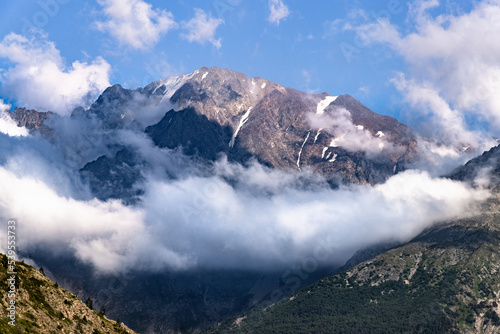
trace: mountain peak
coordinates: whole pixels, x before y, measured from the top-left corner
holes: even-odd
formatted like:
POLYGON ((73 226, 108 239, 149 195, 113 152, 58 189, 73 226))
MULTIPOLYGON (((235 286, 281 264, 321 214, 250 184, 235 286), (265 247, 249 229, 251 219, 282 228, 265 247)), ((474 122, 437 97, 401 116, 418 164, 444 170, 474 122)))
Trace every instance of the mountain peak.
MULTIPOLYGON (((189 74, 164 80, 146 89, 154 94, 161 90, 163 94, 162 103, 166 102, 176 110, 191 109, 222 128, 228 128, 232 133, 229 142, 215 145, 218 151, 211 152, 209 156, 217 156, 220 152, 230 156, 248 157, 248 152, 264 164, 282 169, 300 169, 304 167, 310 167, 330 180, 340 177, 346 183, 375 183, 383 181, 390 175, 401 170, 404 162, 410 160, 415 141, 410 129, 393 118, 376 114, 350 95, 342 95, 335 97, 327 93, 311 94, 292 89, 259 77, 251 78, 244 74, 227 69, 203 67, 189 74), (311 115, 322 113, 331 120, 318 119, 317 126, 311 123, 311 115), (346 110, 345 120, 337 121, 339 108, 346 110), (362 164, 367 171, 356 172, 356 166, 362 164), (320 122, 333 123, 329 128, 321 125, 320 122), (356 141, 368 141, 363 143, 356 147, 356 141), (238 151, 246 153, 234 155, 238 151), (374 161, 369 156, 376 156, 374 161), (384 165, 384 172, 379 170, 384 165)), ((163 132, 170 140, 161 140, 162 130, 154 125, 148 129, 157 145, 168 143, 167 147, 173 148, 181 145, 191 153, 197 150, 193 147, 186 147, 189 143, 182 140, 172 142, 172 133, 163 132)), ((169 111, 165 117, 171 120, 174 111, 169 111)), ((186 123, 179 131, 195 132, 187 129, 186 123)), ((216 133, 225 133, 225 130, 217 130, 216 133)), ((204 139, 213 142, 213 137, 204 139)), ((217 138, 226 138, 218 135, 217 138)))

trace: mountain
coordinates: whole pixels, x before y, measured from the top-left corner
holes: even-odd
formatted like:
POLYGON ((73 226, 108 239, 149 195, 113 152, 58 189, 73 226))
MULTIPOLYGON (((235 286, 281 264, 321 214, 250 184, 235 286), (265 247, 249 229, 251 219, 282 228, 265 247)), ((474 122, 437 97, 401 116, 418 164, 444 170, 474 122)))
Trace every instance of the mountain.
MULTIPOLYGON (((189 166, 193 164, 205 172, 225 155, 229 162, 245 165, 255 160, 272 169, 304 174, 311 173, 322 176, 332 188, 348 184, 377 184, 404 170, 406 164, 416 159, 417 138, 411 129, 393 118, 376 114, 350 95, 311 94, 298 91, 258 77, 252 78, 231 70, 204 67, 192 73, 155 82, 145 87, 132 90, 117 85, 107 88, 88 109, 76 108, 69 117, 18 108, 12 116, 20 126, 40 132, 56 145, 63 147, 63 153, 91 193, 89 200, 94 196, 102 200, 118 199, 130 206, 140 205, 144 193, 145 175, 149 172, 161 173, 163 180, 175 180, 182 173, 190 173, 189 166), (164 150, 147 160, 143 140, 164 150), (180 160, 164 162, 160 153, 183 152, 180 160), (130 131, 137 135, 132 143, 123 139, 130 131), (185 156, 192 160, 185 164, 185 156)), ((54 258, 50 252, 39 249, 25 255, 45 266, 62 286, 82 296, 89 296, 99 305, 105 305, 110 316, 126 320, 130 327, 142 333, 172 333, 198 331, 252 308, 255 302, 268 294, 279 283, 283 272, 281 268, 258 270, 204 269, 181 272, 170 271, 150 272, 133 271, 129 273, 104 276, 94 275, 91 266, 81 263, 71 256, 54 258)), ((336 268, 320 269, 299 284, 297 288, 335 272, 336 268)), ((382 247, 376 254, 387 248, 382 247)))
MULTIPOLYGON (((254 157, 263 164, 280 169, 299 169, 310 168, 335 183, 382 183, 387 177, 404 169, 404 163, 412 159, 416 140, 410 128, 391 117, 376 114, 349 95, 334 97, 327 94, 307 94, 258 77, 250 78, 243 74, 229 70, 214 68, 203 68, 191 74, 170 98, 170 102, 178 107, 181 111, 169 110, 158 124, 147 127, 146 131, 158 146, 172 148, 182 146, 187 154, 197 154, 212 161, 223 152, 232 160, 243 162, 250 157, 254 157), (317 123, 328 122, 320 117, 336 119, 339 107, 347 110, 349 126, 366 135, 365 140, 385 137, 396 149, 386 153, 383 149, 372 157, 362 150, 345 148, 342 144, 342 126, 336 125, 341 130, 336 138, 332 130, 313 126, 311 118, 318 117, 317 123)), ((168 91, 164 82, 154 83, 157 90, 168 91)), ((154 87, 146 87, 149 91, 154 87)))
MULTIPOLYGON (((129 90, 117 85, 107 88, 88 111, 76 110, 71 117, 95 117, 107 128, 140 127, 155 118, 151 115, 164 115, 157 123, 145 127, 145 132, 158 147, 173 149, 180 148, 185 154, 201 159, 200 163, 210 163, 216 160, 223 154, 231 161, 244 164, 252 158, 269 167, 284 170, 301 170, 309 169, 323 176, 334 187, 344 184, 376 184, 405 169, 405 164, 415 159, 416 138, 411 129, 393 118, 376 114, 349 95, 331 96, 327 93, 319 94, 304 93, 258 77, 250 78, 244 74, 229 70, 205 67, 190 74, 158 81, 138 90, 129 90), (346 133, 363 145, 370 140, 383 147, 368 152, 343 142, 346 133), (342 116, 340 123, 325 129, 312 126, 311 118, 318 117, 318 123, 335 121, 340 110, 348 110, 342 116)), ((91 185, 94 194, 101 198, 119 198, 131 203, 142 190, 137 187, 140 180, 138 168, 128 168, 130 159, 138 160, 130 155, 128 160, 123 160, 118 156, 103 155, 81 167, 82 175, 91 185), (121 186, 109 188, 117 183, 108 178, 111 173, 114 179, 122 177, 131 191, 124 191, 121 186), (124 168, 130 171, 123 175, 124 168)))
POLYGON ((39 112, 35 110, 23 108, 15 108, 14 113, 10 114, 12 118, 17 124, 20 127, 25 127, 31 131, 37 131, 47 136, 51 136, 51 129, 45 124, 44 124, 47 119, 55 115, 51 112, 39 112))
MULTIPOLYGON (((135 333, 122 323, 108 319, 105 314, 99 313, 89 308, 90 302, 84 303, 77 297, 46 277, 43 273, 22 262, 15 262, 16 275, 8 274, 7 265, 8 260, 6 255, 0 253, 0 285, 3 292, 2 305, 0 312, 0 332, 13 334, 22 333, 95 333, 131 333, 135 333), (11 305, 15 306, 15 319, 8 317, 11 313, 11 305), (14 277, 13 285, 9 280, 14 277)), ((104 308, 101 312, 105 312, 104 308)))
MULTIPOLYGON (((341 184, 376 184, 405 169, 405 164, 415 159, 417 140, 412 130, 392 117, 376 114, 349 95, 332 96, 326 93, 318 94, 304 93, 258 77, 250 78, 244 74, 225 69, 203 67, 190 74, 158 81, 143 88, 131 90, 115 85, 106 89, 88 110, 76 108, 71 117, 91 120, 93 125, 108 129, 119 129, 128 127, 143 128, 157 146, 173 149, 182 148, 184 153, 213 163, 223 153, 231 161, 245 163, 252 158, 267 166, 284 170, 311 170, 322 175, 335 187, 341 184)), ((129 165, 130 156, 123 162, 120 156, 107 154, 85 162, 80 171, 92 186, 92 191, 102 199, 108 196, 130 200, 136 193, 113 191, 99 188, 95 185, 100 183, 109 188, 109 172, 124 175, 119 169, 122 163, 129 165)), ((19 125, 47 133, 52 114, 20 109, 12 115, 19 125)), ((134 181, 137 171, 131 171, 125 177, 127 184, 134 181)), ((120 151, 126 147, 117 147, 114 152, 120 151)))

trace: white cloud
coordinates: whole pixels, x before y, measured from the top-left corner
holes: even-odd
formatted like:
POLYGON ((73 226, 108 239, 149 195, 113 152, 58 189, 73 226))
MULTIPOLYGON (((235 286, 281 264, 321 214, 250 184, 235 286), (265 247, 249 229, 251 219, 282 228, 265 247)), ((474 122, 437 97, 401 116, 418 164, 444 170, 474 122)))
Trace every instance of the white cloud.
MULTIPOLYGON (((173 268, 180 268, 186 260, 165 249, 156 249, 143 222, 143 211, 123 206, 119 201, 102 202, 97 200, 81 201, 60 196, 52 189, 39 180, 28 177, 19 177, 4 168, 0 168, 0 180, 5 190, 0 196, 0 203, 9 203, 8 213, 19 222, 19 229, 24 230, 24 235, 19 238, 27 248, 39 245, 44 245, 51 248, 55 253, 63 251, 71 250, 82 260, 93 264, 99 271, 108 272, 126 271, 139 262, 138 256, 145 256, 139 249, 147 246, 148 250, 155 253, 160 251, 165 261, 164 265, 173 268)), ((0 204, 3 210, 5 205, 0 204)), ((141 261, 146 260, 146 256, 141 261)))
MULTIPOLYGON (((0 136, 0 146, 9 147, 10 155, 0 150, 0 160, 8 160, 0 168, 0 182, 6 191, 0 192, 0 219, 15 217, 22 229, 18 239, 26 251, 42 246, 55 253, 71 253, 103 272, 121 272, 131 270, 160 270, 165 268, 179 270, 196 267, 221 268, 259 268, 288 266, 314 254, 315 250, 320 243, 333 250, 329 260, 337 264, 346 260, 358 249, 381 242, 407 241, 435 223, 472 214, 471 205, 487 197, 489 193, 449 180, 431 178, 426 172, 408 171, 392 177, 385 183, 375 186, 355 186, 333 191, 316 176, 299 173, 276 171, 255 163, 247 167, 231 164, 224 160, 217 162, 214 175, 205 177, 193 175, 175 179, 159 178, 150 174, 142 203, 128 207, 115 200, 103 201, 75 197, 76 192, 67 191, 67 185, 78 181, 78 176, 60 172, 56 177, 50 171, 64 170, 55 164, 56 152, 39 154, 37 149, 27 150, 25 146, 36 143, 30 136, 16 141, 12 138, 0 136), (30 161, 30 167, 26 168, 24 161, 30 161)), ((154 147, 149 143, 148 153, 142 158, 168 156, 169 152, 154 147)), ((0 231, 0 249, 5 249, 5 231, 0 231)))
POLYGON ((351 152, 364 152, 370 157, 374 157, 383 153, 393 153, 402 149, 395 146, 390 142, 385 134, 375 136, 369 131, 362 126, 353 124, 351 114, 347 109, 338 107, 329 112, 321 114, 308 114, 308 121, 312 128, 317 129, 322 129, 330 133, 335 137, 329 146, 341 147, 351 152))
POLYGON ((465 146, 471 143, 477 143, 481 142, 481 134, 468 130, 464 115, 461 111, 452 108, 448 102, 441 96, 434 86, 429 83, 416 82, 415 80, 407 80, 403 74, 399 74, 393 81, 399 91, 403 92, 405 101, 422 114, 428 116, 429 118, 425 127, 426 135, 432 138, 442 138, 444 144, 451 145, 455 144, 460 146, 465 146))
POLYGON ((14 33, 5 36, 0 45, 0 57, 7 59, 14 65, 1 74, 2 91, 17 101, 19 105, 43 111, 50 110, 62 114, 68 114, 77 106, 88 106, 109 84, 109 78, 110 66, 103 58, 99 57, 90 63, 75 61, 69 68, 65 66, 64 61, 53 42, 48 41, 45 36, 39 36, 39 39, 30 39, 14 33))
POLYGON ((166 34, 168 31, 177 27, 172 14, 164 10, 153 9, 151 4, 141 0, 98 0, 99 4, 104 7, 104 13, 108 16, 108 20, 104 22, 97 22, 97 26, 100 30, 109 32, 113 36, 118 39, 119 43, 125 44, 137 49, 146 49, 153 46, 158 42, 162 35, 166 34))
POLYGON ((268 19, 270 22, 279 25, 280 21, 281 20, 285 19, 290 13, 288 7, 284 4, 282 0, 269 0, 269 7, 270 13, 268 19))
POLYGON ((9 110, 11 109, 11 105, 7 104, 1 99, 0 100, 0 112, 7 111, 5 110, 9 110))
POLYGON ((181 36, 190 42, 196 42, 202 44, 209 42, 219 49, 221 46, 221 39, 216 39, 215 35, 217 27, 225 22, 221 19, 217 19, 207 15, 202 9, 195 8, 195 17, 188 21, 183 23, 183 28, 187 30, 187 33, 183 33, 181 36))
POLYGON ((9 136, 25 136, 29 135, 29 131, 24 127, 18 127, 14 120, 8 115, 11 106, 4 104, 4 101, 0 99, 0 132, 9 136))
POLYGON ((410 66, 409 74, 399 75, 394 81, 405 97, 415 107, 413 111, 423 111, 435 126, 435 130, 442 133, 442 139, 457 146, 467 141, 477 148, 486 149, 490 144, 483 145, 491 135, 481 137, 470 125, 470 118, 487 123, 493 133, 500 131, 500 94, 500 45, 494 42, 500 34, 500 0, 479 1, 470 12, 455 15, 445 14, 434 17, 429 14, 429 9, 439 7, 439 1, 419 1, 410 7, 409 19, 415 27, 407 33, 403 33, 386 19, 380 19, 376 22, 355 27, 367 44, 382 43, 389 46, 403 57, 410 66))

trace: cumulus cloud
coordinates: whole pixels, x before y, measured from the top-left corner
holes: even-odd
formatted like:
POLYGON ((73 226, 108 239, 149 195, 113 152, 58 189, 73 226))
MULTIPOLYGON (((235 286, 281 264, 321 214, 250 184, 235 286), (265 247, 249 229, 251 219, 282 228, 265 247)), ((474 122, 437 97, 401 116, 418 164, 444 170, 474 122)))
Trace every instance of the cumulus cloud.
POLYGON ((409 19, 415 26, 408 32, 401 32, 396 25, 383 18, 371 23, 363 24, 353 28, 362 36, 362 40, 368 44, 382 43, 387 45, 401 55, 410 66, 409 73, 398 75, 394 81, 407 100, 413 107, 412 112, 421 110, 434 126, 436 131, 441 133, 440 138, 446 142, 458 146, 467 143, 484 150, 491 144, 490 135, 481 135, 473 126, 479 122, 487 123, 490 131, 495 134, 500 128, 500 97, 497 93, 500 88, 500 48, 498 43, 491 43, 500 33, 500 1, 494 0, 484 1, 476 3, 470 12, 455 14, 444 14, 433 17, 428 10, 439 6, 439 1, 419 1, 410 6, 409 19))
POLYGON ((215 37, 216 29, 225 22, 221 19, 217 19, 207 15, 202 9, 195 8, 195 17, 188 21, 183 23, 183 28, 188 31, 182 34, 181 36, 190 42, 196 42, 202 44, 202 45, 208 42, 215 46, 218 50, 221 46, 221 39, 216 39, 215 37))
POLYGON ((77 106, 88 106, 109 84, 110 65, 100 56, 90 63, 77 61, 73 62, 70 67, 65 66, 64 61, 53 42, 48 41, 46 36, 41 36, 37 39, 33 38, 29 39, 14 33, 5 36, 0 45, 0 57, 8 59, 13 66, 1 73, 0 79, 3 93, 16 100, 21 105, 41 111, 49 110, 61 114, 68 114, 77 106))
POLYGON ((269 0, 269 4, 268 2, 270 13, 268 18, 269 22, 279 25, 280 21, 281 20, 285 19, 290 13, 288 8, 284 3, 282 0, 269 0))
POLYGON ((132 47, 136 49, 146 49, 152 47, 160 40, 161 36, 167 33, 168 31, 177 27, 172 14, 164 10, 154 9, 151 4, 141 0, 98 0, 98 3, 104 8, 104 12, 109 20, 102 22, 97 22, 98 29, 109 32, 113 36, 121 43, 132 47))

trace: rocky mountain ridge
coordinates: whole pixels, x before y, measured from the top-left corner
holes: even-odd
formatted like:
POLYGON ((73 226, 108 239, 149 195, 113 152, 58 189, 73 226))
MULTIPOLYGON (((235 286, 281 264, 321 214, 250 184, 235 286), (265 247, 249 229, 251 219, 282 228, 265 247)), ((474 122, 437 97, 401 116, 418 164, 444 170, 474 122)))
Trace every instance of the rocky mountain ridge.
MULTIPOLYGON (((244 163, 253 157, 265 165, 279 169, 297 170, 308 169, 320 174, 334 186, 342 184, 373 184, 382 182, 392 175, 405 169, 405 163, 415 160, 417 140, 411 129, 393 118, 376 114, 349 95, 332 96, 326 93, 320 94, 304 93, 258 77, 250 78, 243 74, 230 70, 204 67, 188 75, 161 80, 136 90, 125 89, 118 85, 107 88, 88 110, 76 109, 71 117, 81 117, 99 120, 100 126, 110 129, 117 129, 130 126, 143 128, 157 146, 173 149, 181 147, 186 154, 213 161, 223 154, 228 156, 229 160, 244 163)), ((41 113, 19 109, 11 116, 22 126, 37 130, 49 128, 51 114, 41 113)), ((96 160, 80 166, 88 177, 105 183, 100 169, 92 170, 96 160)), ((115 156, 105 155, 109 159, 117 161, 116 169, 121 163, 115 156)), ((93 188, 97 194, 100 189, 93 188)))

